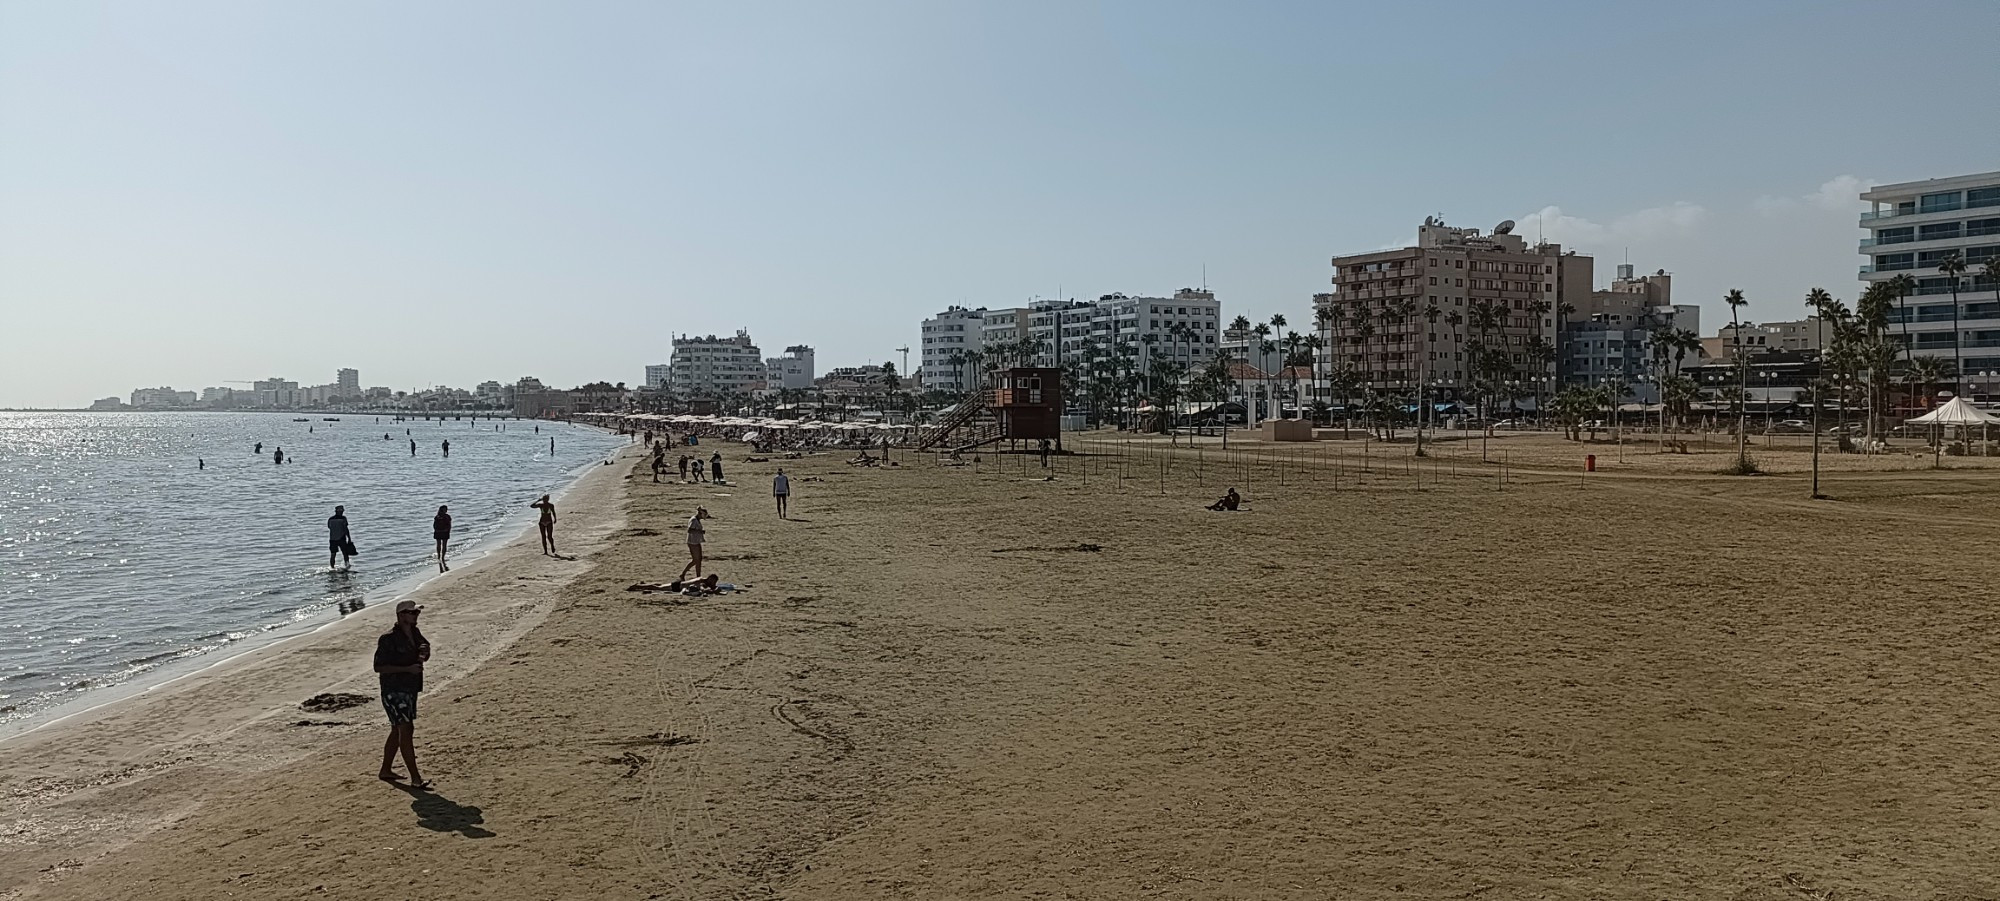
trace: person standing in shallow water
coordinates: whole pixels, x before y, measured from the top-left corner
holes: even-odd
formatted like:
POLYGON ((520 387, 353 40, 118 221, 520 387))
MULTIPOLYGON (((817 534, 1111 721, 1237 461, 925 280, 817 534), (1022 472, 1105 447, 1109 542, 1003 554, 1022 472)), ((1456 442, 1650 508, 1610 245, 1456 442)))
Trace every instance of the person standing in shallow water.
POLYGON ((441 505, 434 517, 433 528, 436 554, 440 573, 448 572, 449 568, 446 562, 446 552, 452 529, 452 519, 448 512, 448 506, 441 505))
POLYGON ((447 439, 442 442, 442 454, 444 458, 449 459, 450 443, 447 439))
POLYGON ((557 554, 553 528, 557 520, 555 506, 547 494, 530 506, 540 510, 540 518, 538 526, 544 554, 553 556, 557 554))
POLYGON ((406 778, 393 771, 394 760, 400 750, 412 789, 427 790, 432 784, 421 777, 416 760, 413 741, 418 698, 423 686, 423 667, 431 655, 431 646, 418 627, 418 619, 423 608, 408 599, 395 604, 396 622, 390 631, 379 637, 372 668, 378 674, 381 699, 391 727, 385 743, 382 764, 377 777, 384 781, 397 782, 406 778))
POLYGON ((336 506, 333 514, 327 521, 329 544, 329 570, 333 568, 336 556, 340 556, 347 568, 351 570, 351 559, 354 553, 348 521, 344 514, 344 506, 336 506))

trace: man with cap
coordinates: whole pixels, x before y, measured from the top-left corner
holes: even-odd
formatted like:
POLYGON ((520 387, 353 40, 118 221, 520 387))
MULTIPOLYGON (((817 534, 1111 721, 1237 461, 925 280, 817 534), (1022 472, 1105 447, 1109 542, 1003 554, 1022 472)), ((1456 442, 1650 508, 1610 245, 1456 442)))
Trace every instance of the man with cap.
POLYGON ((395 606, 396 623, 391 630, 379 637, 373 667, 380 677, 381 699, 391 725, 385 745, 379 779, 392 782, 404 779, 391 768, 399 749, 409 774, 410 787, 419 790, 429 789, 431 783, 421 777, 414 751, 413 740, 418 694, 422 691, 423 667, 431 655, 431 647, 417 626, 422 607, 411 600, 401 600, 395 606))

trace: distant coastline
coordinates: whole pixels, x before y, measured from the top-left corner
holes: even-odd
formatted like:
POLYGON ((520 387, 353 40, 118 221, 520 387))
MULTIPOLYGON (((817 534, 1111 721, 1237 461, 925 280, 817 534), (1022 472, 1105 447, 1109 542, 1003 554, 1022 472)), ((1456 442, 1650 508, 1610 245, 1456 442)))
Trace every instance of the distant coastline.
POLYGON ((165 413, 177 414, 196 413, 283 413, 303 415, 364 416, 399 416, 405 418, 442 418, 529 419, 511 412, 481 411, 422 412, 327 409, 254 408, 232 408, 118 409, 113 410, 84 408, 22 408, 0 407, 0 413, 93 413, 126 414, 165 413))

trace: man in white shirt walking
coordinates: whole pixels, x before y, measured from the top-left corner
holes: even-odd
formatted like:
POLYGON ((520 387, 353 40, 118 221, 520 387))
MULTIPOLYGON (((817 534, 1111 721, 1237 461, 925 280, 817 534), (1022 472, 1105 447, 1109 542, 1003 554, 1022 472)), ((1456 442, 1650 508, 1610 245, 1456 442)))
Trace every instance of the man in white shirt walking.
POLYGON ((788 519, 788 514, 787 506, 789 493, 789 479, 780 467, 775 476, 773 482, 773 491, 778 513, 781 519, 788 519))

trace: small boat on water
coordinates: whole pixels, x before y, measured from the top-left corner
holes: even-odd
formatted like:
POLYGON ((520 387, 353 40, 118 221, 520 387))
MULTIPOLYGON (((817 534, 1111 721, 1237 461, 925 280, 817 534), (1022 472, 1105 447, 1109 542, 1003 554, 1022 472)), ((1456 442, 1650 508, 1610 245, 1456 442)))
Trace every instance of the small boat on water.
POLYGON ((312 421, 308 418, 295 418, 291 421, 298 422, 309 422, 312 421))
POLYGON ((321 421, 333 422, 337 422, 341 420, 336 417, 323 417, 321 421))

